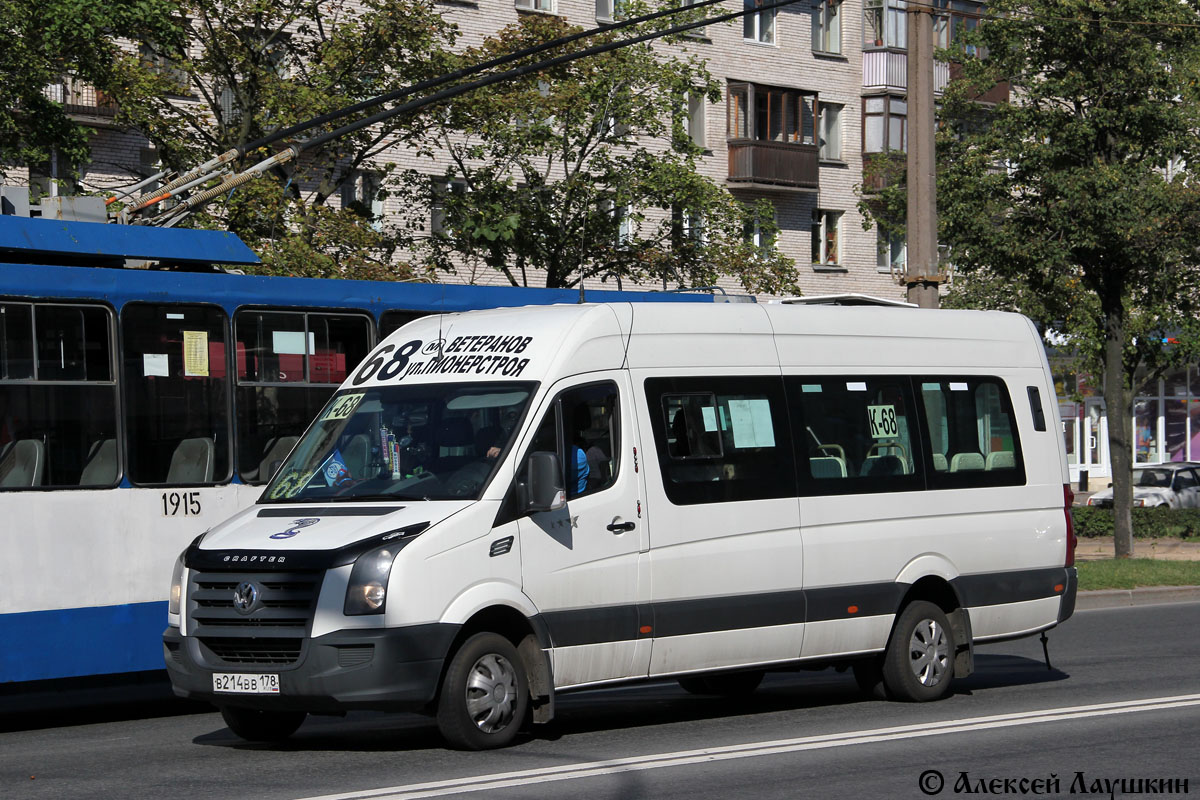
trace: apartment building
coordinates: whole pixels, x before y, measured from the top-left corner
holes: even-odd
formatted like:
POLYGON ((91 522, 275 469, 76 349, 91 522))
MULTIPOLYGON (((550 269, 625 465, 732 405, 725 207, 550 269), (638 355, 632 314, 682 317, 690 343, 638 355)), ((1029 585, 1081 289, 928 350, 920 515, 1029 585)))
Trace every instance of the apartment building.
MULTIPOLYGON (((705 60, 709 71, 722 82, 725 94, 720 103, 690 102, 688 131, 705 152, 699 169, 741 200, 769 199, 780 231, 773 245, 796 262, 799 286, 805 294, 860 292, 902 299, 904 291, 897 279, 904 266, 904 241, 880 236, 876 229, 865 230, 859 205, 865 157, 887 151, 900 160, 908 142, 906 79, 908 9, 904 0, 803 0, 775 10, 755 11, 757 0, 741 0, 749 14, 730 23, 712 24, 689 35, 683 44, 659 44, 664 48, 680 48, 705 60)), ((472 46, 524 15, 551 14, 588 29, 621 16, 621 0, 435 0, 438 10, 461 28, 461 46, 472 46)), ((153 164, 154 154, 137 135, 110 126, 111 112, 104 98, 66 83, 56 89, 71 112, 100 132, 93 140, 93 160, 79 177, 84 188, 96 189, 130 182, 131 176, 153 164)), ((981 5, 970 0, 934 0, 943 13, 935 17, 936 39, 943 46, 961 29, 973 26, 981 5)), ((437 172, 437 165, 406 152, 389 152, 379 159, 437 172)), ((343 199, 369 196, 369 175, 347 184, 343 199)), ((502 275, 477 274, 447 278, 482 283, 503 282, 502 275)), ((947 64, 935 65, 935 87, 940 90, 950 78, 947 64)), ((50 193, 59 191, 40 173, 28 178, 50 193)), ((385 216, 399 211, 386 199, 372 209, 385 216)), ((736 0, 712 8, 712 14, 739 9, 736 0)), ((725 279, 723 289, 741 291, 733 279, 725 279)))

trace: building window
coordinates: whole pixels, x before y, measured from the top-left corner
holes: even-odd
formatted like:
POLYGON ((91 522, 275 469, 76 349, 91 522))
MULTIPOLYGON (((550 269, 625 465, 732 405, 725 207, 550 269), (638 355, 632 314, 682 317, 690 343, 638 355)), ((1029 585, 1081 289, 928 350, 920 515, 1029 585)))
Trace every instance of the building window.
POLYGON ((178 63, 167 56, 155 42, 143 42, 139 47, 139 61, 143 70, 165 78, 170 83, 174 95, 191 95, 191 82, 190 77, 186 70, 180 67, 178 63))
POLYGON ((707 237, 703 213, 698 211, 689 209, 683 212, 682 221, 682 229, 684 237, 700 245, 707 244, 707 237))
POLYGON ((749 84, 734 83, 729 86, 729 110, 726 128, 730 139, 752 139, 810 145, 816 144, 816 129, 815 118, 818 94, 749 84))
MULTIPOLYGON (((595 8, 597 20, 604 21, 614 21, 624 18, 626 10, 624 0, 596 0, 595 8)), ((546 5, 545 9, 538 6, 539 10, 551 10, 549 7, 551 0, 540 0, 546 5)), ((517 6, 521 6, 520 1, 517 6)), ((539 0, 532 0, 536 2, 539 0)))
POLYGON ((876 226, 877 234, 877 271, 885 273, 903 273, 906 265, 906 243, 903 235, 895 234, 888 234, 876 226))
POLYGON ((743 18, 745 40, 771 44, 775 44, 775 21, 776 9, 757 12, 753 10, 765 4, 763 0, 744 0, 744 7, 747 12, 743 18))
POLYGON ((554 0, 515 0, 515 8, 547 12, 554 12, 554 0))
POLYGON ((759 219, 751 218, 744 223, 743 234, 746 241, 754 247, 757 257, 765 259, 774 251, 775 247, 774 237, 770 231, 764 228, 759 219))
POLYGON ((813 213, 812 224, 812 261, 814 265, 840 265, 840 225, 843 212, 816 209, 813 213))
POLYGON ((706 101, 703 93, 695 91, 689 91, 686 99, 687 107, 687 131, 692 142, 701 149, 706 149, 706 101))
POLYGON ((907 48, 906 23, 906 0, 864 0, 864 8, 863 43, 864 47, 886 47, 907 48))
MULTIPOLYGON (((960 39, 964 33, 972 31, 977 27, 979 18, 982 13, 982 4, 968 0, 934 0, 934 7, 939 12, 934 15, 934 43, 936 48, 947 48, 960 39)), ((976 54, 976 47, 972 45, 966 48, 966 52, 972 55, 976 54)))
POLYGON ((812 47, 814 52, 841 54, 841 14, 842 0, 819 0, 813 10, 813 40, 812 47))
POLYGON ((819 159, 824 160, 841 160, 842 156, 841 141, 842 136, 841 125, 841 119, 842 105, 821 103, 819 107, 819 159))
POLYGON ((376 230, 380 228, 382 218, 384 211, 384 204, 379 175, 369 172, 354 172, 349 175, 341 186, 341 200, 343 209, 353 209, 358 213, 371 219, 376 230))
POLYGON ((907 104, 905 100, 897 97, 877 96, 864 98, 864 152, 870 153, 891 150, 906 152, 906 126, 907 104))
POLYGON ((448 235, 448 226, 446 208, 446 199, 449 194, 461 195, 466 192, 466 183, 460 180, 448 181, 441 179, 435 179, 432 183, 431 189, 430 212, 430 229, 431 235, 438 236, 448 235))

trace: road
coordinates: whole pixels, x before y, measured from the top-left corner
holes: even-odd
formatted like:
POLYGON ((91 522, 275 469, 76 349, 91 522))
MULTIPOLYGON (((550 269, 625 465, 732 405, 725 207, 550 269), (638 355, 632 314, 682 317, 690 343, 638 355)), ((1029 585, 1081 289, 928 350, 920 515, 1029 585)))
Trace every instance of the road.
POLYGON ((1141 785, 1200 794, 1200 602, 1159 606, 1083 611, 1050 636, 1051 671, 1046 668, 1037 638, 993 645, 977 650, 977 672, 940 703, 915 705, 864 700, 849 676, 832 670, 772 675, 752 698, 737 702, 689 696, 674 684, 661 683, 563 696, 554 727, 501 752, 465 753, 444 750, 430 719, 414 715, 357 714, 344 718, 311 718, 284 746, 251 745, 232 736, 215 713, 91 721, 61 716, 0 727, 0 798, 264 798, 284 800, 461 796, 504 800, 579 795, 591 800, 639 798, 800 798, 913 797, 940 796, 1123 796, 1118 780, 1179 781, 1141 785))

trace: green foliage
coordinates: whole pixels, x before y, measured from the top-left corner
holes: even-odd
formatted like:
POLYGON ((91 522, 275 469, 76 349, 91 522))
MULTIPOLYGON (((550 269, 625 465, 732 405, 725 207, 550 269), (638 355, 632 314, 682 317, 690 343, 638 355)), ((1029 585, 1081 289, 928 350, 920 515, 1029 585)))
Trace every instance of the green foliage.
MULTIPOLYGON (((648 45, 626 47, 499 84, 457 99, 429 121, 427 146, 446 148, 451 160, 440 182, 415 169, 402 175, 399 184, 425 201, 414 206, 414 214, 436 206, 440 225, 419 243, 426 265, 445 271, 461 271, 456 265, 465 259, 472 280, 480 269, 501 271, 513 285, 529 285, 529 269, 545 270, 547 287, 577 286, 581 276, 667 282, 684 286, 712 285, 722 275, 736 275, 749 291, 795 291, 794 263, 774 251, 757 249, 746 241, 745 230, 757 220, 766 237, 775 235, 774 218, 767 203, 747 208, 719 185, 695 171, 701 151, 687 135, 684 113, 689 93, 716 103, 721 89, 699 59, 664 55, 648 45), (620 209, 631 209, 622 222, 620 209)), ((460 64, 475 63, 579 31, 553 15, 521 15, 520 20, 460 55, 460 64)), ((589 38, 589 44, 613 40, 615 33, 589 38)))
POLYGON ((1153 586, 1191 586, 1200 585, 1200 561, 1171 561, 1141 558, 1081 562, 1077 564, 1080 591, 1089 591, 1111 589, 1130 589, 1153 586))
POLYGON ((46 163, 54 152, 58 158, 60 174, 68 174, 87 161, 89 151, 88 130, 65 115, 62 102, 47 95, 47 87, 71 75, 78 83, 102 87, 109 79, 118 52, 115 37, 151 37, 164 41, 174 41, 179 33, 172 21, 175 7, 174 0, 0 0, 0 177, 5 165, 46 163))
POLYGON ((1076 368, 1107 376, 1103 390, 1110 413, 1109 432, 1117 509, 1116 552, 1128 554, 1131 453, 1129 414, 1134 376, 1142 368, 1149 380, 1200 353, 1196 319, 1200 306, 1200 182, 1196 132, 1200 130, 1200 36, 1195 5, 1171 0, 998 0, 989 4, 989 18, 962 42, 988 54, 983 60, 961 48, 951 57, 962 62, 962 77, 945 91, 939 135, 939 233, 955 269, 954 304, 1019 310, 1069 338, 1079 361, 1076 368), (1010 83, 1012 100, 987 108, 976 103, 977 95, 1003 81, 1010 83), (1167 336, 1178 338, 1176 345, 1163 346, 1167 336))
MULTIPOLYGON (((344 5, 293 0, 265 3, 260 0, 182 0, 177 12, 186 21, 176 39, 140 38, 137 53, 124 53, 115 63, 105 90, 118 102, 117 123, 146 135, 167 168, 182 172, 234 147, 242 147, 269 133, 376 96, 397 91, 450 69, 450 50, 457 33, 428 0, 362 0, 351 13, 344 5)), ((264 256, 263 270, 277 274, 367 278, 409 277, 408 266, 391 266, 389 260, 411 240, 407 228, 383 224, 370 213, 371 202, 389 196, 381 186, 393 167, 378 165, 379 155, 399 144, 413 144, 427 122, 419 115, 405 115, 336 139, 292 163, 235 190, 226 202, 215 201, 184 224, 228 227, 264 256), (351 207, 336 211, 326 202, 352 184, 358 197, 351 207)), ((304 139, 375 112, 376 108, 299 135, 304 139)), ((261 151, 247 154, 246 165, 269 155, 261 151)))
MULTIPOLYGON (((1200 537, 1200 509, 1136 508, 1132 510, 1133 536, 1139 539, 1170 538, 1189 538, 1200 537)), ((1112 509, 1081 506, 1073 508, 1076 535, 1083 538, 1105 537, 1114 535, 1114 514, 1112 509)))

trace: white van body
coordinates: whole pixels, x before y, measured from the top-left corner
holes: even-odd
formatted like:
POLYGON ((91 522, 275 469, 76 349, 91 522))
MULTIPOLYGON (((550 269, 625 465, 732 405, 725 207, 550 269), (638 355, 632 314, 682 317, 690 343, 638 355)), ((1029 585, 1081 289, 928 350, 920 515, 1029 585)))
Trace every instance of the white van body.
POLYGON ((530 712, 536 722, 551 718, 555 691, 674 676, 691 691, 750 691, 766 669, 821 665, 852 666, 864 689, 908 699, 933 699, 945 693, 951 676, 970 673, 973 644, 1035 634, 1063 622, 1074 610, 1075 582, 1066 461, 1051 376, 1036 329, 1020 315, 898 308, 761 305, 586 304, 473 312, 415 320, 381 343, 340 389, 256 504, 197 539, 177 564, 164 656, 177 693, 220 705, 235 732, 253 739, 286 737, 306 714, 362 708, 434 710, 449 741, 463 747, 505 744, 530 712), (498 448, 466 440, 506 411, 517 423, 498 448), (369 549, 385 577, 373 587, 358 577, 369 549), (482 486, 463 486, 471 457, 481 463, 482 486))

